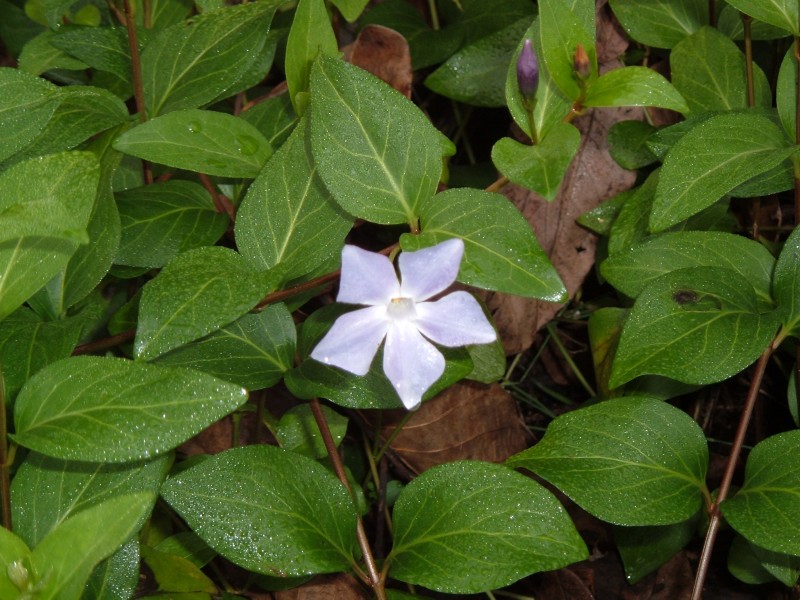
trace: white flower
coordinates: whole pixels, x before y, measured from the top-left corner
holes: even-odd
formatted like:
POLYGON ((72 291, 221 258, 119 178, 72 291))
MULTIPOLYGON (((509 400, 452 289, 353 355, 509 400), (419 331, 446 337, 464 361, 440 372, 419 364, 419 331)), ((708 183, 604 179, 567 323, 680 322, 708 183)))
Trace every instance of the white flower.
POLYGON ((401 282, 397 277, 394 267, 387 257, 348 245, 343 248, 340 287, 336 301, 368 306, 339 317, 311 354, 311 358, 361 376, 366 374, 382 341, 386 338, 383 357, 383 369, 407 409, 419 406, 423 394, 444 372, 445 360, 441 353, 428 339, 443 346, 452 347, 493 342, 497 334, 473 296, 463 291, 453 292, 434 302, 425 301, 448 288, 456 279, 464 250, 462 239, 454 238, 420 251, 400 253, 398 260, 401 282))

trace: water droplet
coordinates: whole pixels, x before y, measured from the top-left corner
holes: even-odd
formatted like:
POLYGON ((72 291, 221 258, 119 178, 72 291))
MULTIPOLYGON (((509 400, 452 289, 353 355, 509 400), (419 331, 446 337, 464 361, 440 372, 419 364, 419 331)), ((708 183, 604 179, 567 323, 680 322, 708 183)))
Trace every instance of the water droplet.
POLYGON ((202 127, 199 122, 193 121, 189 121, 187 124, 187 128, 190 133, 199 133, 202 131, 202 127))
POLYGON ((246 135, 236 136, 235 140, 237 145, 237 148, 240 154, 248 156, 255 154, 259 147, 258 141, 254 138, 246 135))

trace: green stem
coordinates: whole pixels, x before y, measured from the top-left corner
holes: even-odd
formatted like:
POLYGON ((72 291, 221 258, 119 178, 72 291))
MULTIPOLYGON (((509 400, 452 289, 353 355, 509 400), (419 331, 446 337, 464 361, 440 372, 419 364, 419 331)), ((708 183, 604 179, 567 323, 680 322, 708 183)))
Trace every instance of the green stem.
POLYGON ((384 455, 399 434, 403 429, 410 419, 415 413, 408 410, 404 416, 394 429, 382 447, 375 455, 373 460, 378 464, 384 455))
POLYGON ((440 30, 440 23, 436 4, 436 0, 428 0, 428 4, 431 21, 431 25, 434 30, 440 30))
POLYGON ((597 395, 595 391, 582 374, 580 370, 574 362, 559 337, 551 321, 545 326, 550 334, 553 341, 569 366, 584 389, 593 397, 597 395))
POLYGON ((692 593, 691 600, 701 600, 703 587, 708 571, 712 552, 722 519, 720 509, 720 505, 727 497, 744 441, 761 385, 768 360, 772 351, 772 344, 762 354, 757 363, 754 371, 748 393, 729 455, 724 474, 716 498, 709 508, 709 524, 699 563, 692 593))
POLYGON ((7 429, 4 375, 0 367, 0 504, 2 507, 2 522, 3 526, 10 531, 12 530, 12 518, 10 492, 10 478, 9 474, 10 462, 7 441, 7 429))
MULTIPOLYGON (((319 429, 335 473, 355 502, 355 498, 347 477, 342 461, 337 449, 332 435, 318 399, 314 398, 309 403, 317 425, 319 429)), ((386 595, 384 587, 384 579, 377 569, 370 545, 367 539, 366 533, 361 516, 357 514, 357 540, 362 553, 362 557, 367 570, 367 582, 372 588, 377 600, 386 600, 386 595)))

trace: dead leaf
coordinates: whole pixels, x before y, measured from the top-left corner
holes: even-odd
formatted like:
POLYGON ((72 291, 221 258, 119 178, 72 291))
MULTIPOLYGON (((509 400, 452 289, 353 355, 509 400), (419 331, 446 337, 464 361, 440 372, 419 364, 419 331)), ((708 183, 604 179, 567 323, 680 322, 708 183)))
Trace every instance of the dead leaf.
MULTIPOLYGON (((420 473, 436 465, 456 460, 467 459, 500 462, 530 446, 531 438, 521 419, 514 399, 498 384, 486 385, 473 382, 463 382, 450 387, 434 399, 426 403, 414 414, 394 441, 392 449, 414 472, 420 473)), ((406 413, 402 411, 384 411, 381 431, 386 440, 406 413)))
POLYGON ((383 80, 410 99, 413 76, 409 46, 405 38, 399 33, 392 29, 378 25, 367 25, 361 31, 354 43, 344 48, 345 56, 351 63, 364 69, 383 80))
POLYGON ((371 597, 355 578, 345 573, 325 575, 317 576, 309 582, 299 587, 274 593, 274 599, 279 600, 366 600, 371 597))
POLYGON ((569 568, 556 571, 541 573, 536 577, 536 582, 534 586, 534 597, 550 600, 596 600, 594 595, 581 578, 569 568))

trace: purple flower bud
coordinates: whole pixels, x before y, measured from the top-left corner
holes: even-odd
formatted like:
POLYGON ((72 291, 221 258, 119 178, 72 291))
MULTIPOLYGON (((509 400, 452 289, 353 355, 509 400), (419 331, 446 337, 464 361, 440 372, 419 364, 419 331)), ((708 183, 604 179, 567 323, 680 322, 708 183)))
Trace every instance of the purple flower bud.
POLYGON ((519 89, 525 101, 528 102, 532 100, 537 90, 539 79, 539 75, 538 60, 530 39, 525 39, 523 47, 517 62, 517 77, 519 89))

